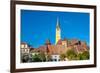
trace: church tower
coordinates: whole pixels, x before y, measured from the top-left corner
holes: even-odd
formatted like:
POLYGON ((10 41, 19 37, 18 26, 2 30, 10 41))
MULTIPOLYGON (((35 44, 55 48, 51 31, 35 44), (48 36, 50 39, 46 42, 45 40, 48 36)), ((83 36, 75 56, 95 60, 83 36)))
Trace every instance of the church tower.
POLYGON ((59 24, 59 19, 57 18, 56 31, 56 40, 55 44, 57 44, 57 43, 61 38, 61 30, 59 24))

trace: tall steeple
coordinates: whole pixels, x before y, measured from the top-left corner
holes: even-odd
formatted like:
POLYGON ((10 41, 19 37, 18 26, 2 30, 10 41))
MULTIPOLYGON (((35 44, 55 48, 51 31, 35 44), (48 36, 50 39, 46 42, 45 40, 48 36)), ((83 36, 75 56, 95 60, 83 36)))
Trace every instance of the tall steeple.
POLYGON ((59 23, 59 19, 57 18, 56 31, 56 40, 55 44, 57 44, 57 43, 61 38, 61 31, 59 23))
POLYGON ((56 26, 57 30, 60 30, 59 19, 57 17, 57 25, 56 26))

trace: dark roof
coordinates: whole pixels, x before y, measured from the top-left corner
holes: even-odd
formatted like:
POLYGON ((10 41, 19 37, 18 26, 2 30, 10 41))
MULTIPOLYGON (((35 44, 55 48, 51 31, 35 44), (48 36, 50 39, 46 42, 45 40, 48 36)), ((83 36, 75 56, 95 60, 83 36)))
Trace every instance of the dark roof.
POLYGON ((46 46, 41 46, 38 48, 31 49, 31 52, 46 52, 47 50, 46 46))
POLYGON ((49 54, 60 54, 65 52, 66 49, 67 51, 67 47, 66 47, 62 45, 50 45, 48 46, 49 54))
POLYGON ((28 44, 25 42, 21 42, 21 44, 26 44, 24 45, 28 44))

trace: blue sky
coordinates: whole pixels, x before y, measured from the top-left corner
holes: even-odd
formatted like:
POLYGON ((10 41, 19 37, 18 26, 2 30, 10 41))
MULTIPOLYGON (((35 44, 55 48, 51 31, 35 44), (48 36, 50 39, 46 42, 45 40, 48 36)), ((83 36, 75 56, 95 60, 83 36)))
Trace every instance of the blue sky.
POLYGON ((21 42, 25 42, 32 46, 33 47, 37 48, 38 47, 42 45, 44 45, 45 41, 48 39, 50 40, 52 44, 55 44, 55 38, 57 18, 59 19, 59 22, 61 30, 61 38, 64 39, 64 38, 71 39, 78 39, 82 41, 86 41, 87 44, 91 43, 90 42, 90 38, 89 40, 90 34, 90 27, 89 29, 90 24, 89 19, 90 21, 90 17, 89 13, 84 13, 80 12, 82 13, 76 12, 63 12, 47 11, 42 11, 26 10, 21 10, 21 42))

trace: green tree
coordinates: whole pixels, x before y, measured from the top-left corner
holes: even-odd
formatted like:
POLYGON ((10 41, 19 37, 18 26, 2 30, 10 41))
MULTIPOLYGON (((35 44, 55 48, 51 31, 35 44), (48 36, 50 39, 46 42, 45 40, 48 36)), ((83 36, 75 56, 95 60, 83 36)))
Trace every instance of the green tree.
POLYGON ((60 59, 64 61, 66 57, 66 54, 60 54, 60 59))
POLYGON ((46 61, 51 61, 52 59, 51 60, 51 55, 47 54, 46 55, 46 61))
POLYGON ((27 54, 22 54, 21 57, 21 61, 24 62, 28 62, 29 60, 29 55, 27 54))
POLYGON ((66 53, 66 57, 70 60, 76 60, 77 59, 77 55, 75 51, 72 49, 68 50, 66 53))
POLYGON ((81 60, 85 60, 89 59, 89 51, 85 51, 83 52, 78 54, 78 59, 81 60))
POLYGON ((45 54, 41 52, 40 54, 39 52, 39 57, 43 63, 44 60, 45 62, 46 60, 46 55, 45 54))
POLYGON ((41 62, 42 60, 40 58, 39 54, 34 54, 36 55, 32 55, 32 62, 41 62))
POLYGON ((42 62, 46 61, 46 57, 44 53, 40 52, 42 53, 40 53, 33 55, 32 56, 32 62, 42 62))

